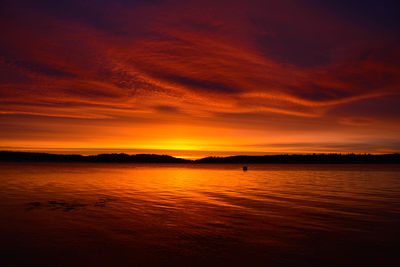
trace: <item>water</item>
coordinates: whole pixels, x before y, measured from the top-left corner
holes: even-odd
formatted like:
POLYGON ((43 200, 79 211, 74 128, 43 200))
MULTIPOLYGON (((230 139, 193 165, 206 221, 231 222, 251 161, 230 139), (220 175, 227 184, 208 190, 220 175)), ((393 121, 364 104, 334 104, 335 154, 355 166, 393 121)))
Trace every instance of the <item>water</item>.
POLYGON ((367 266, 399 266, 398 253, 400 246, 400 166, 392 165, 248 165, 249 170, 245 173, 240 165, 196 165, 49 163, 0 163, 0 266, 7 266, 181 266, 367 266))

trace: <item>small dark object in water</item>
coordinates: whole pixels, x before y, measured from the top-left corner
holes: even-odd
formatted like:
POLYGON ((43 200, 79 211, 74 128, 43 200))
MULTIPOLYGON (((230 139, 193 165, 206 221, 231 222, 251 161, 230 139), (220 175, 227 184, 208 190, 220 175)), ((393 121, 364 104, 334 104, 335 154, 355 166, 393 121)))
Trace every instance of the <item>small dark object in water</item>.
POLYGON ((38 208, 42 207, 41 206, 41 203, 39 202, 31 202, 27 204, 30 206, 26 209, 28 210, 32 210, 38 208))
POLYGON ((243 166, 243 171, 247 171, 248 170, 247 166, 243 166))
POLYGON ((95 206, 100 207, 105 207, 106 201, 105 199, 98 199, 100 200, 96 202, 95 205, 95 206))
POLYGON ((49 201, 47 202, 51 205, 57 206, 55 205, 66 206, 67 204, 68 203, 64 202, 59 201, 61 202, 57 201, 49 201))
POLYGON ((29 205, 34 207, 38 207, 42 204, 39 202, 30 202, 29 205))

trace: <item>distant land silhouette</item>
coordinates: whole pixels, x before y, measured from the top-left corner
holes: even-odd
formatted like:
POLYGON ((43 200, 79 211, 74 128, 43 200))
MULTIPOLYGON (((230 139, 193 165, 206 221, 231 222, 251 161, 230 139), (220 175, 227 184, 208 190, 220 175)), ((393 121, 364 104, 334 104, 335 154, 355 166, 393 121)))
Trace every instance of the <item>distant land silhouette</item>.
POLYGON ((224 164, 228 163, 247 164, 251 163, 262 164, 278 163, 281 164, 353 164, 400 164, 400 154, 381 154, 377 155, 371 154, 291 154, 275 155, 253 156, 239 156, 217 157, 209 157, 193 160, 178 158, 167 155, 145 154, 140 154, 130 155, 122 153, 104 154, 86 156, 75 154, 61 154, 39 153, 26 152, 0 151, 0 162, 76 162, 129 163, 211 163, 224 164))

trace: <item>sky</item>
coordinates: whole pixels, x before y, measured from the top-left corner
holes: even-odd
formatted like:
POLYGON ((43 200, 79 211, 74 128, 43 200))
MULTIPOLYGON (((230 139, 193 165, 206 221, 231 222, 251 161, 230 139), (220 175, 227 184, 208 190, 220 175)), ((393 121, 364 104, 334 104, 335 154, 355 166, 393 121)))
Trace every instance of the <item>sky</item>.
POLYGON ((0 6, 0 150, 18 150, 93 154, 106 152, 155 153, 186 157, 199 157, 211 155, 302 153, 400 153, 400 4, 395 1, 348 0, 330 1, 305 0, 299 1, 240 0, 236 1, 122 0, 40 1, 2 0, 0 6))

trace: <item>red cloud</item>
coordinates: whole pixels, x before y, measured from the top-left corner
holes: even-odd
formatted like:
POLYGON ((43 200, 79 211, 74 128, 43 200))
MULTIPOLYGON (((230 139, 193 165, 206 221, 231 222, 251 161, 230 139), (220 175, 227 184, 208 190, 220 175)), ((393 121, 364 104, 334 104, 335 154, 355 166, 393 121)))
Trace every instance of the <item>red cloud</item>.
MULTIPOLYGON (((373 31, 369 32, 327 13, 315 13, 315 9, 284 2, 274 4, 255 1, 246 5, 192 2, 183 4, 142 5, 136 8, 121 8, 112 5, 103 21, 61 16, 57 17, 49 11, 10 9, 10 15, 2 17, 2 46, 3 56, 0 61, 2 72, 0 94, 2 98, 0 112, 5 117, 17 114, 98 120, 109 119, 121 122, 163 121, 184 124, 189 120, 201 120, 202 125, 213 125, 218 114, 234 114, 238 128, 246 121, 259 121, 253 117, 268 118, 270 124, 264 129, 274 128, 282 118, 289 123, 295 117, 299 132, 309 128, 310 119, 324 126, 328 118, 333 124, 366 125, 352 116, 335 115, 335 110, 342 106, 368 99, 377 101, 388 96, 400 102, 400 47, 389 32, 384 40, 374 40, 381 35, 373 31)), ((257 129, 260 125, 250 124, 249 129, 257 129)), ((337 125, 338 131, 344 131, 341 125, 337 125)), ((100 6, 96 12, 104 12, 100 6)), ((382 113, 380 120, 386 121, 382 113)), ((232 122, 229 127, 236 128, 232 122)))

